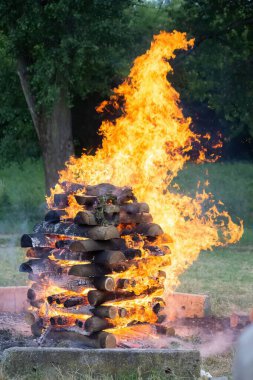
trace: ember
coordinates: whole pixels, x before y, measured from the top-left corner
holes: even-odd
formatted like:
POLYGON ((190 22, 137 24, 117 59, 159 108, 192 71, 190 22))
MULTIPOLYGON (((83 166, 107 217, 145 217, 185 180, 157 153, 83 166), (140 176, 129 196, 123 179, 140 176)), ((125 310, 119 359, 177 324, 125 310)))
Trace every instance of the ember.
MULTIPOLYGON (((107 184, 80 188, 84 195, 76 195, 77 203, 85 206, 85 210, 78 212, 74 220, 60 221, 55 219, 55 214, 63 215, 62 209, 55 209, 46 214, 46 221, 35 226, 34 231, 36 235, 37 247, 34 239, 29 240, 25 234, 21 240, 22 246, 28 248, 27 255, 30 260, 20 266, 20 271, 29 273, 32 283, 27 294, 32 309, 25 318, 31 326, 32 331, 36 336, 49 326, 58 329, 76 329, 88 335, 85 340, 86 345, 105 347, 115 346, 116 340, 111 333, 95 336, 91 335, 108 329, 120 336, 120 330, 128 326, 144 323, 156 324, 164 320, 163 310, 165 303, 162 297, 166 274, 164 267, 170 266, 170 248, 165 244, 171 242, 168 237, 158 238, 164 234, 160 226, 154 223, 147 204, 137 202, 131 188, 127 187, 120 188, 107 184), (57 242, 65 242, 64 248, 56 248, 57 242), (62 236, 70 236, 73 240, 62 240, 62 236), (53 241, 55 247, 51 246, 53 241)), ((54 207, 59 207, 59 197, 56 193, 54 207)), ((167 330, 157 327, 156 331, 166 334, 167 330)), ((67 201, 65 196, 65 207, 67 201)))

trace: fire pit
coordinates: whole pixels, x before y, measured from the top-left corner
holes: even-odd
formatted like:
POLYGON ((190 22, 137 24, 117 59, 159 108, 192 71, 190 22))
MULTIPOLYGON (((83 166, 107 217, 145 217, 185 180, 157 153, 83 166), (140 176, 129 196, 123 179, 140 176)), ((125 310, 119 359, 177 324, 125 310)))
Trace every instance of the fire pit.
POLYGON ((131 326, 139 324, 152 324, 151 334, 173 334, 173 330, 161 325, 165 318, 164 310, 165 304, 163 296, 166 271, 170 264, 169 237, 164 234, 162 228, 153 222, 147 203, 138 203, 130 187, 118 187, 108 184, 84 187, 73 183, 65 183, 66 192, 54 195, 53 209, 49 210, 45 217, 45 221, 35 226, 32 234, 21 236, 21 246, 28 249, 26 255, 29 260, 20 266, 20 271, 28 273, 31 284, 27 294, 31 309, 26 318, 34 335, 39 336, 49 328, 60 333, 64 331, 79 333, 79 339, 87 346, 101 348, 111 348, 121 344, 121 337, 124 337, 124 346, 128 335, 131 339, 131 326), (67 218, 64 210, 69 204, 70 194, 82 208, 73 219, 67 218))

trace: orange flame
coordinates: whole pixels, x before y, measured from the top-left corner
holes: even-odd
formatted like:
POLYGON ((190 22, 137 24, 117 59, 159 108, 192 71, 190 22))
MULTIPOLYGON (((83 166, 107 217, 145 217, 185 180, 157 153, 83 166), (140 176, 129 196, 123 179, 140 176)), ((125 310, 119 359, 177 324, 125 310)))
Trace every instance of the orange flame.
MULTIPOLYGON (((122 114, 114 121, 104 121, 100 128, 100 133, 103 137, 102 147, 98 149, 94 155, 83 154, 80 158, 71 157, 65 169, 61 172, 57 192, 62 192, 61 182, 68 181, 83 184, 95 185, 104 182, 109 182, 118 186, 130 185, 139 201, 148 203, 155 222, 161 225, 163 229, 173 240, 168 244, 171 250, 170 260, 171 264, 167 266, 166 291, 170 293, 179 283, 178 276, 196 260, 201 250, 211 249, 216 246, 220 246, 238 241, 244 232, 242 222, 235 224, 227 212, 221 210, 221 205, 215 203, 211 193, 197 193, 195 198, 176 193, 171 182, 189 159, 188 153, 192 148, 193 142, 199 141, 198 136, 190 129, 191 118, 185 118, 179 104, 179 95, 167 79, 167 74, 173 72, 169 59, 175 58, 175 50, 180 49, 186 50, 193 45, 194 41, 186 39, 186 34, 175 31, 172 33, 162 32, 155 36, 150 48, 146 53, 136 59, 127 79, 115 89, 109 101, 104 102, 96 109, 101 112, 109 107, 120 110, 122 114)), ((203 147, 199 152, 198 162, 205 162, 205 150, 203 147)), ((68 208, 68 216, 72 213, 68 208)))

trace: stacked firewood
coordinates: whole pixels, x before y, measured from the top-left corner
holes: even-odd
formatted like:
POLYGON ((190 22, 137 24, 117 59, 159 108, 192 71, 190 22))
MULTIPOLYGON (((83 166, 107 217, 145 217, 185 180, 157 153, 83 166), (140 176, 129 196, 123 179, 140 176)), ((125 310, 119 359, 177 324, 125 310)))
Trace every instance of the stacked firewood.
POLYGON ((165 318, 162 312, 165 305, 162 296, 166 273, 165 269, 170 263, 170 252, 165 243, 161 244, 163 232, 160 226, 154 223, 147 204, 138 202, 130 187, 118 187, 108 184, 102 184, 95 186, 85 186, 69 183, 61 183, 66 192, 54 195, 53 208, 46 213, 45 220, 34 227, 33 233, 23 235, 21 239, 21 247, 27 248, 26 256, 28 261, 20 265, 20 272, 27 272, 31 282, 27 295, 31 310, 26 317, 34 335, 38 336, 49 327, 55 331, 70 331, 79 332, 82 340, 86 346, 102 348, 116 346, 116 340, 113 332, 138 323, 153 323, 159 332, 162 329, 157 324, 165 318), (67 213, 71 197, 74 198, 79 210, 72 220, 67 213))

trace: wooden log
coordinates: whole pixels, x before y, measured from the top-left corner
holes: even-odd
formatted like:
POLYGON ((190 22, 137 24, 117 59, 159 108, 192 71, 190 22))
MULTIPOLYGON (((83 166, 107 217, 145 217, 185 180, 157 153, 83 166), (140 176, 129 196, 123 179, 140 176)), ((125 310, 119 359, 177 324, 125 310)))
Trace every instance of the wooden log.
POLYGON ((119 244, 122 239, 118 239, 106 241, 96 241, 89 239, 85 239, 87 240, 78 240, 72 241, 69 247, 71 251, 84 252, 92 252, 104 250, 111 250, 118 249, 119 244), (119 242, 116 241, 119 240, 119 242))
POLYGON ((55 249, 51 250, 51 253, 56 259, 61 260, 88 261, 92 261, 94 254, 90 252, 75 252, 65 248, 66 249, 55 249))
POLYGON ((98 185, 92 186, 87 186, 86 189, 86 195, 100 196, 111 195, 115 197, 116 197, 118 203, 120 204, 125 203, 131 201, 136 201, 136 197, 134 196, 133 191, 131 187, 117 187, 113 185, 107 183, 103 183, 98 185))
POLYGON ((103 319, 96 316, 92 316, 85 321, 84 326, 85 331, 92 333, 98 332, 108 328, 113 328, 114 326, 114 325, 111 321, 107 319, 103 319))
POLYGON ((79 205, 92 206, 98 201, 98 198, 96 196, 88 195, 75 195, 75 198, 77 202, 79 205))
MULTIPOLYGON (((66 292, 61 293, 55 294, 54 294, 47 297, 47 301, 51 306, 54 302, 58 302, 56 301, 63 298, 61 297, 66 297, 66 292)), ((70 297, 68 295, 66 299, 70 297)))
POLYGON ((116 300, 125 299, 135 297, 135 294, 132 292, 109 292, 97 290, 90 290, 88 293, 88 300, 91 306, 98 306, 104 303, 104 302, 116 300))
POLYGON ((75 183, 67 181, 64 181, 60 183, 60 184, 63 190, 68 193, 74 193, 80 190, 81 190, 85 189, 85 185, 79 184, 80 183, 75 183))
POLYGON ((143 213, 145 212, 140 213, 130 214, 123 211, 124 212, 120 212, 120 217, 119 219, 121 224, 134 224, 147 223, 151 223, 153 219, 151 214, 149 213, 143 213))
POLYGON ((125 249, 127 250, 123 250, 125 256, 128 260, 132 260, 136 258, 137 257, 141 257, 142 255, 141 250, 137 249, 125 249))
POLYGON ((79 225, 89 225, 94 226, 99 225, 99 222, 97 220, 94 212, 87 210, 83 211, 79 211, 74 219, 74 223, 78 224, 79 225))
POLYGON ((111 277, 103 277, 105 276, 99 277, 78 277, 69 275, 67 276, 63 276, 57 281, 55 281, 55 285, 56 285, 67 290, 74 292, 79 293, 83 291, 88 288, 95 288, 100 290, 104 290, 111 291, 115 289, 115 282, 113 278, 111 277))
POLYGON ((121 263, 122 262, 126 261, 126 258, 122 251, 118 251, 106 250, 96 254, 94 257, 94 261, 96 264, 100 264, 106 266, 106 267, 121 263))
POLYGON ((40 299, 41 299, 42 293, 43 292, 38 290, 36 291, 35 289, 29 288, 27 292, 27 299, 31 301, 33 301, 37 299, 37 300, 40 299))
POLYGON ((32 307, 40 309, 40 308, 44 303, 45 302, 44 299, 40 299, 38 300, 34 300, 30 301, 30 304, 32 307))
POLYGON ((74 297, 69 297, 64 303, 64 307, 67 308, 73 307, 79 305, 86 305, 87 303, 87 297, 85 296, 72 296, 74 297))
POLYGON ((27 324, 31 326, 32 325, 37 321, 39 320, 39 318, 37 312, 31 311, 29 311, 25 313, 24 319, 27 324))
POLYGON ((22 235, 21 240, 21 246, 22 248, 37 247, 51 247, 55 240, 53 237, 51 238, 47 236, 43 233, 33 233, 31 234, 26 234, 22 235))
POLYGON ((74 316, 58 315, 50 318, 50 324, 53 326, 63 326, 65 325, 70 326, 74 326, 75 324, 75 318, 74 316))
POLYGON ((62 268, 52 261, 48 259, 33 259, 21 264, 18 271, 26 273, 31 273, 37 275, 44 274, 48 273, 59 274, 62 272, 62 268))
POLYGON ((136 285, 136 281, 132 279, 118 279, 116 284, 116 288, 119 289, 126 289, 127 287, 132 286, 134 287, 136 285))
POLYGON ((85 335, 78 333, 74 331, 63 331, 62 328, 60 332, 54 330, 49 333, 49 338, 53 340, 54 341, 64 340, 68 340, 71 342, 78 343, 79 346, 93 348, 115 348, 116 346, 116 339, 114 335, 110 333, 108 333, 104 331, 96 333, 89 335, 85 335))
POLYGON ((60 193, 58 194, 54 194, 54 206, 59 208, 62 209, 66 208, 68 205, 68 195, 70 194, 64 193, 60 193))
POLYGON ((158 224, 152 223, 141 223, 133 228, 131 232, 132 233, 138 233, 138 234, 150 237, 156 237, 161 235, 164 233, 162 229, 158 224))
POLYGON ((51 255, 52 248, 29 248, 26 253, 26 257, 31 258, 49 258, 47 257, 51 255))
POLYGON ((118 315, 118 310, 116 307, 112 306, 98 306, 92 309, 91 308, 91 313, 96 316, 102 318, 106 318, 115 319, 118 315))
POLYGON ((132 214, 141 213, 149 213, 149 207, 147 203, 142 203, 132 202, 134 203, 129 203, 123 204, 120 206, 120 210, 125 212, 126 213, 132 214))
POLYGON ((32 334, 36 337, 40 337, 43 331, 43 321, 41 317, 40 319, 31 325, 31 330, 32 334))
POLYGON ((77 240, 70 239, 66 239, 64 240, 57 240, 55 243, 55 247, 59 249, 64 249, 64 248, 68 249, 69 248, 71 243, 75 242, 77 240))
POLYGON ((126 314, 128 314, 126 309, 124 308, 118 308, 118 313, 119 317, 124 318, 128 315, 126 314))
POLYGON ((83 264, 79 265, 75 265, 71 267, 70 268, 68 272, 69 276, 70 275, 81 277, 100 277, 111 272, 110 269, 107 268, 103 266, 95 264, 83 264))
POLYGON ((115 238, 119 238, 119 232, 115 226, 96 226, 92 227, 86 226, 80 226, 73 223, 68 222, 56 223, 43 222, 38 224, 34 227, 34 233, 42 233, 59 234, 69 236, 75 236, 86 237, 95 240, 107 240, 115 238))
POLYGON ((101 219, 96 217, 96 212, 94 211, 86 210, 84 211, 79 211, 74 219, 74 223, 78 224, 79 225, 89 225, 94 226, 99 225, 103 225, 104 223, 112 225, 118 225, 119 223, 119 218, 118 213, 107 213, 103 212, 103 218, 101 219))
POLYGON ((54 222, 52 223, 60 222, 62 218, 63 220, 65 215, 66 218, 66 214, 65 210, 49 210, 46 214, 44 220, 47 222, 54 222))

